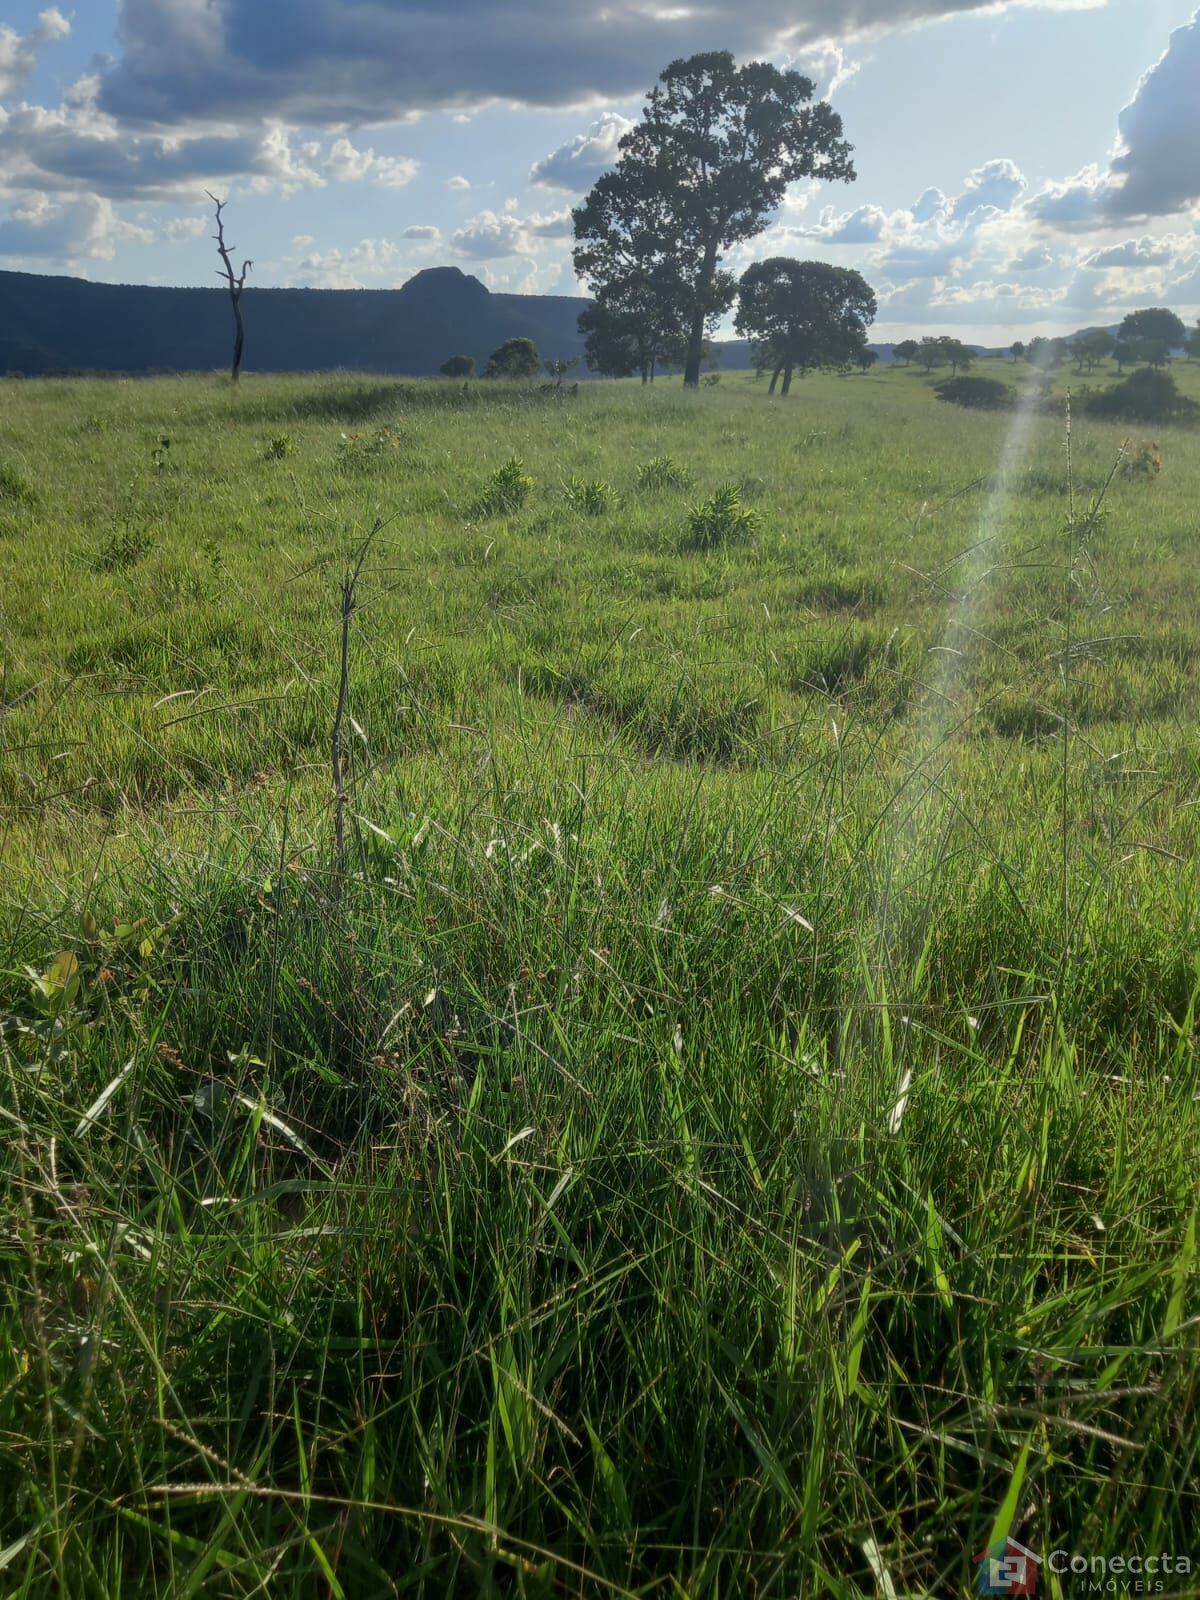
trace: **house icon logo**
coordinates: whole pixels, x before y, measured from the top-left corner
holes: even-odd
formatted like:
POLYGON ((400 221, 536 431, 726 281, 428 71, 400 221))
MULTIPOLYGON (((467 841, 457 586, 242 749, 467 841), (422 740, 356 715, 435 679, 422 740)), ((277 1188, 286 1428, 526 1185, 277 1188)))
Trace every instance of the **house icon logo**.
POLYGON ((976 1590, 979 1595, 1032 1596, 1036 1593, 1037 1569, 1042 1559, 1012 1538, 1005 1538, 973 1558, 978 1567, 976 1590))

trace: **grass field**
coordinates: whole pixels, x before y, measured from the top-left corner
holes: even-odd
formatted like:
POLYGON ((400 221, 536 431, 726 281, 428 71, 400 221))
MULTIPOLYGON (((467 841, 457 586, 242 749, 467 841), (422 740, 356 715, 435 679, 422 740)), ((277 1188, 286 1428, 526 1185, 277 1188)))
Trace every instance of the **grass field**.
MULTIPOLYGON (((1160 462, 1108 422, 1055 417, 975 415, 938 403, 914 371, 804 380, 783 403, 745 374, 701 390, 590 384, 571 400, 500 386, 328 377, 0 383, 0 1122, 0 1593, 19 1597, 517 1595, 748 1597, 955 1594, 974 1586, 973 1555, 1008 1532, 1043 1556, 1043 1594, 1077 1589, 1051 1552, 1200 1558, 1196 844, 1200 820, 1200 434, 1163 430, 1160 462), (339 687, 341 581, 375 521, 350 624, 345 863, 334 858, 330 744, 339 687)), ((1200 1594, 1200 1580, 1175 1565, 1156 1593, 1200 1594)))

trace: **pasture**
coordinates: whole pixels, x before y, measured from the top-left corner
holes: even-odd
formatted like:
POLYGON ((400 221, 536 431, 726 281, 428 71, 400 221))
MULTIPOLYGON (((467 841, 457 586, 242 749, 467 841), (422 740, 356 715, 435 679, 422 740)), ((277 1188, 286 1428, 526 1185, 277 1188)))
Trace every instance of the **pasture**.
MULTIPOLYGON (((799 380, 785 402, 742 373, 709 387, 586 383, 570 398, 513 385, 330 377, 0 382, 0 1589, 13 1596, 790 1596, 969 1592, 977 1553, 1008 1532, 1039 1553, 1173 1553, 1197 1563, 1198 838, 1200 834, 1200 435, 1087 420, 1046 414, 974 414, 939 403, 915 370, 799 380), (344 862, 335 860, 330 746, 339 695, 343 578, 373 527, 349 625, 344 862)), ((1074 1585, 1042 1566, 1045 1594, 1074 1585)))

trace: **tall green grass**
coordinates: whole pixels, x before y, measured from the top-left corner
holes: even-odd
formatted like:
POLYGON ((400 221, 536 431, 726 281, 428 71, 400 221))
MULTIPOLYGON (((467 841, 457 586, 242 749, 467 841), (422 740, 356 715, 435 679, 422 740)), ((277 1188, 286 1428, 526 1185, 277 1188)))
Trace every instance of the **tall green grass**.
POLYGON ((1 1113, 5 1142, 0 1269, 0 1588, 15 1596, 946 1594, 973 1587, 973 1556, 1007 1531, 1041 1553, 1190 1555, 1197 1517, 1196 604, 1194 440, 1165 430, 1160 476, 1117 473, 1098 518, 1083 515, 1116 460, 1120 431, 1085 421, 1072 439, 1078 517, 1069 525, 1062 426, 1040 421, 1007 500, 991 500, 1006 420, 939 407, 922 378, 900 372, 807 382, 783 404, 746 377, 694 396, 605 384, 563 405, 518 389, 336 378, 0 384, 4 465, 30 492, 0 500, 1 1113), (353 622, 347 866, 332 860, 329 758, 345 561, 381 516, 353 622), (749 536, 696 540, 696 516, 721 496, 754 516, 749 536), (490 492, 512 460, 527 488, 503 505, 490 492))

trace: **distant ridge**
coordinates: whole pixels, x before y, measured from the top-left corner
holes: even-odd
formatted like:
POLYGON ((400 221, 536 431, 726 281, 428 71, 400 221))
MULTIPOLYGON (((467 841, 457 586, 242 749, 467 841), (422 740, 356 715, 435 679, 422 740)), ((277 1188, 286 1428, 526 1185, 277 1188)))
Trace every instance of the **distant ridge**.
MULTIPOLYGON (((412 376, 433 375, 451 354, 472 355, 481 371, 490 353, 508 337, 530 337, 545 359, 567 359, 584 354, 576 320, 588 302, 580 297, 497 293, 454 266, 422 270, 397 289, 352 290, 249 287, 243 302, 247 325, 246 371, 285 372, 345 369, 412 376)), ((90 372, 131 373, 222 369, 232 348, 232 327, 225 289, 102 284, 71 277, 0 271, 0 373, 43 374, 90 372)), ((719 370, 743 370, 751 366, 749 342, 733 339, 713 342, 719 370)), ((895 359, 891 342, 869 345, 885 364, 895 359)), ((971 346, 978 355, 1002 356, 1008 347, 971 346)))
MULTIPOLYGON (((453 353, 472 355, 481 369, 490 353, 508 337, 530 336, 544 357, 568 359, 584 351, 576 320, 587 302, 577 297, 497 294, 456 267, 423 270, 397 290, 248 288, 243 303, 247 325, 246 370, 285 372, 340 368, 411 375, 432 374, 453 353)), ((0 370, 30 375, 88 371, 126 372, 213 370, 224 366, 233 343, 227 292, 221 288, 183 288, 103 284, 75 278, 0 271, 0 370)))

